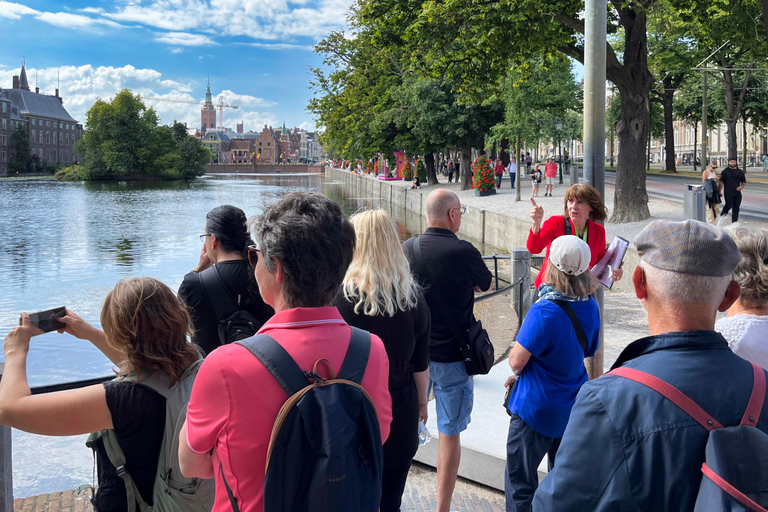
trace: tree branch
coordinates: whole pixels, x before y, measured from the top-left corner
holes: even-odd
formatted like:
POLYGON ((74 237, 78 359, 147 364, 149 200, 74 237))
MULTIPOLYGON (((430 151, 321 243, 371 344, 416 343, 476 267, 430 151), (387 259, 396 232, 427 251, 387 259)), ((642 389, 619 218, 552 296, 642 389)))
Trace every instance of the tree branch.
POLYGON ((580 20, 566 15, 562 13, 553 13, 554 18, 562 24, 583 35, 585 34, 585 23, 580 20))

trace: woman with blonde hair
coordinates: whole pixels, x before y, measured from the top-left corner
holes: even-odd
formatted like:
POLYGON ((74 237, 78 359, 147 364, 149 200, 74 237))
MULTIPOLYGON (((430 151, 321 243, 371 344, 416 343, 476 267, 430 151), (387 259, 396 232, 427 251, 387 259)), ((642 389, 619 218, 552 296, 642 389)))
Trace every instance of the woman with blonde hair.
POLYGON ((738 300, 727 310, 727 317, 716 322, 715 329, 723 334, 734 353, 768 370, 768 340, 765 334, 768 329, 768 232, 754 228, 737 225, 728 226, 725 230, 736 243, 742 255, 742 259, 734 272, 733 277, 741 286, 741 293, 738 300))
MULTIPOLYGON (((156 371, 166 376, 171 386, 177 383, 186 370, 200 359, 200 352, 188 340, 190 318, 184 305, 170 288, 155 279, 143 277, 120 281, 105 299, 100 318, 103 331, 93 326, 68 309, 60 321, 67 326, 60 331, 91 342, 118 367, 118 379, 84 388, 54 393, 32 395, 27 381, 26 362, 31 337, 42 332, 31 324, 28 313, 21 313, 22 325, 14 328, 6 337, 4 343, 5 366, 0 388, 0 424, 41 435, 66 436, 113 429, 126 458, 126 464, 143 500, 151 504, 166 419, 166 399, 150 388, 119 379, 132 374, 147 375, 156 371)), ((96 441, 96 459, 98 471, 98 490, 93 501, 95 509, 101 512, 129 510, 125 484, 110 461, 101 439, 96 441)))
POLYGON ((398 512, 411 461, 418 447, 418 422, 427 420, 427 399, 430 326, 431 319, 428 307, 418 285, 411 275, 408 262, 403 252, 397 227, 393 219, 384 210, 369 210, 350 217, 356 231, 356 246, 353 259, 345 276, 341 293, 337 296, 336 305, 347 324, 369 331, 380 337, 386 348, 390 364, 389 387, 392 400, 392 419, 390 435, 384 446, 384 466, 382 496, 380 507, 381 512, 398 512))

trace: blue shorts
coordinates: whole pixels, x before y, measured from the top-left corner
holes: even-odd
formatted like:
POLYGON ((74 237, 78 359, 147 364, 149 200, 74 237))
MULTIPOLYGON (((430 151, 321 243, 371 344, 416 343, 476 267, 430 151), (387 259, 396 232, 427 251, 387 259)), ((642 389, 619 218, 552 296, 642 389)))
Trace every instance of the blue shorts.
POLYGON ((473 405, 473 396, 474 384, 472 376, 467 375, 464 362, 445 363, 429 362, 430 374, 430 387, 434 392, 436 403, 436 413, 439 432, 446 435, 457 435, 466 429, 471 420, 470 416, 473 405))

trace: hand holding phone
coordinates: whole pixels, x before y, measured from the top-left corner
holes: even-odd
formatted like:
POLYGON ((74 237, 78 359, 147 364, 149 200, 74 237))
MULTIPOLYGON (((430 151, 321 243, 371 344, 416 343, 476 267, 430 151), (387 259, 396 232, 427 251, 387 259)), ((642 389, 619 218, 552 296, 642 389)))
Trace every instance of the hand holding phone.
MULTIPOLYGON (((30 322, 31 326, 37 328, 43 333, 61 329, 65 329, 66 325, 58 320, 66 314, 66 308, 63 306, 29 314, 30 322)), ((19 325, 22 325, 22 320, 20 317, 19 325)))

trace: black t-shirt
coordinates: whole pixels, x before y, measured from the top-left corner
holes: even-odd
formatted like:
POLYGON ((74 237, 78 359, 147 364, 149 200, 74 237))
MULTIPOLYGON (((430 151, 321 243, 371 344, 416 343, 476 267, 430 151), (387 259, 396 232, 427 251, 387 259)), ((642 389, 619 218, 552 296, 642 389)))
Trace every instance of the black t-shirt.
POLYGON ((492 280, 492 274, 486 266, 479 251, 469 242, 461 240, 450 230, 429 227, 421 237, 421 251, 429 270, 429 274, 420 261, 416 261, 413 249, 414 238, 407 240, 403 245, 404 252, 410 263, 411 271, 424 286, 425 295, 431 314, 430 359, 436 362, 454 362, 463 361, 463 357, 448 320, 436 298, 440 294, 444 308, 461 333, 465 333, 469 327, 472 320, 475 287, 485 290, 489 288, 492 280))
MULTIPOLYGON (((165 425, 165 398, 154 391, 142 385, 129 382, 108 381, 104 383, 107 404, 111 415, 115 434, 126 459, 126 468, 135 482, 144 501, 151 505, 154 484, 165 425)), ((99 487, 95 499, 95 509, 101 512, 121 512, 127 510, 127 498, 124 481, 117 474, 104 449, 103 442, 99 441, 97 445, 97 467, 99 487)))
POLYGON ((739 168, 731 169, 730 167, 726 167, 720 174, 720 179, 723 184, 723 191, 725 196, 732 196, 738 193, 737 189, 742 183, 746 183, 746 178, 744 172, 739 168))
MULTIPOLYGON (((186 304, 192 320, 195 333, 192 340, 208 354, 220 345, 218 330, 219 322, 204 290, 198 273, 187 273, 184 278, 179 288, 179 295, 186 304)), ((221 261, 216 266, 223 281, 233 298, 238 299, 243 309, 249 312, 262 323, 266 322, 274 313, 273 309, 264 303, 258 292, 258 288, 255 282, 249 287, 249 281, 253 279, 249 275, 252 271, 245 260, 221 261)), ((215 269, 209 268, 202 273, 212 273, 215 269)))

